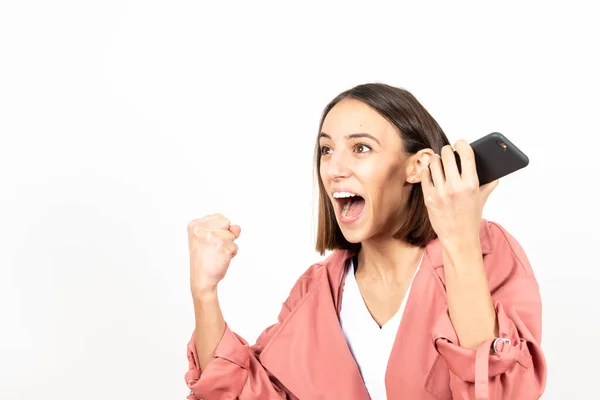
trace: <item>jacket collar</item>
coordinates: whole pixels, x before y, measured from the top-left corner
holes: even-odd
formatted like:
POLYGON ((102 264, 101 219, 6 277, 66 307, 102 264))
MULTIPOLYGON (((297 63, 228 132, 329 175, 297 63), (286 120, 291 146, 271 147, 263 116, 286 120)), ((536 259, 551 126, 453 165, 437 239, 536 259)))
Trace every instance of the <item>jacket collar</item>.
MULTIPOLYGON (((339 310, 347 262, 355 253, 345 250, 337 250, 321 263, 315 276, 314 288, 305 296, 275 333, 260 355, 261 363, 289 390, 299 399, 326 396, 325 390, 337 393, 339 397, 349 400, 364 400, 369 398, 357 365, 345 340, 339 321, 339 310), (316 364, 314 358, 318 354, 320 362, 316 364)), ((432 274, 422 271, 415 278, 413 289, 414 293, 408 301, 401 326, 409 321, 427 321, 419 314, 417 305, 425 304, 437 292, 443 293, 442 282, 436 281, 439 285, 431 284, 432 274)), ((401 370, 406 363, 403 358, 404 350, 403 346, 413 345, 415 341, 430 339, 414 335, 412 329, 399 329, 390 358, 386 380, 403 378, 391 376, 396 372, 401 370)), ((426 257, 423 262, 424 269, 442 267, 441 243, 436 238, 426 246, 426 257)), ((482 221, 480 236, 482 253, 487 254, 491 252, 489 228, 486 221, 482 221)), ((391 398, 396 398, 400 387, 410 386, 411 382, 400 382, 387 391, 391 398)), ((431 353, 431 360, 423 361, 424 365, 429 365, 435 361, 431 353)))

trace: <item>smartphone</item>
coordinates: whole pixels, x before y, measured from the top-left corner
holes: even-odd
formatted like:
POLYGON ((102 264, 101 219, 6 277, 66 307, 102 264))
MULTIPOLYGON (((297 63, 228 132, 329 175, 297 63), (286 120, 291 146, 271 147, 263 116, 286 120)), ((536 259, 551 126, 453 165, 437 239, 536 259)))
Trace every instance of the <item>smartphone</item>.
MULTIPOLYGON (((476 170, 478 175, 480 186, 484 185, 498 179, 510 174, 525 167, 529 164, 529 158, 516 146, 511 142, 502 134, 498 132, 493 132, 471 143, 475 156, 476 170)), ((455 150, 455 155, 459 171, 461 171, 461 167, 459 154, 455 150)))

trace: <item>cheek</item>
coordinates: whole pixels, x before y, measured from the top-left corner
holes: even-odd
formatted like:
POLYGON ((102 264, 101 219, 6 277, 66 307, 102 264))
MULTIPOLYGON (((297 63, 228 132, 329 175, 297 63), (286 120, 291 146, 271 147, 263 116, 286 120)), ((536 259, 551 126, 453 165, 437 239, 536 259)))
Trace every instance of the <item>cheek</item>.
POLYGON ((319 172, 318 170, 319 175, 323 182, 327 181, 326 180, 326 174, 325 174, 327 169, 325 164, 321 162, 321 163, 319 167, 319 172))
POLYGON ((397 209, 398 205, 402 201, 404 194, 404 177, 402 173, 398 172, 399 168, 395 170, 390 170, 386 173, 380 173, 378 177, 373 182, 374 184, 371 188, 371 192, 373 196, 373 202, 377 204, 372 206, 376 209, 379 208, 385 210, 397 209))
POLYGON ((379 194, 388 193, 395 193, 401 191, 403 186, 403 182, 404 176, 400 171, 399 167, 385 169, 381 168, 373 171, 369 180, 373 185, 374 192, 379 194))

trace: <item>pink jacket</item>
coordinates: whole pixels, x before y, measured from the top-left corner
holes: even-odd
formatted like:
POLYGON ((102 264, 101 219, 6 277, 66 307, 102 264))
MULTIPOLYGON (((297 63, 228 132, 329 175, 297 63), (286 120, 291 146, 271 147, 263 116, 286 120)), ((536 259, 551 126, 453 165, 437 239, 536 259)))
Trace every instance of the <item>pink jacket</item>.
MULTIPOLYGON (((539 399, 546 385, 546 363, 540 346, 541 334, 541 303, 538 285, 523 249, 511 235, 497 224, 482 220, 480 236, 486 270, 499 324, 499 336, 510 339, 510 344, 498 343, 498 352, 490 352, 490 341, 475 351, 461 347, 448 314, 441 246, 438 238, 427 245, 421 267, 415 278, 387 366, 386 383, 388 399, 446 400, 451 399, 499 399, 522 400, 539 399)), ((336 251, 323 261, 313 265, 299 278, 282 308, 277 322, 262 333, 254 346, 248 346, 247 342, 227 327, 212 359, 204 371, 200 371, 193 336, 188 345, 189 370, 184 376, 191 391, 188 399, 222 400, 291 399, 311 400, 326 399, 365 400, 369 397, 358 368, 345 341, 339 322, 339 314, 347 261, 353 254, 347 251, 336 251)))

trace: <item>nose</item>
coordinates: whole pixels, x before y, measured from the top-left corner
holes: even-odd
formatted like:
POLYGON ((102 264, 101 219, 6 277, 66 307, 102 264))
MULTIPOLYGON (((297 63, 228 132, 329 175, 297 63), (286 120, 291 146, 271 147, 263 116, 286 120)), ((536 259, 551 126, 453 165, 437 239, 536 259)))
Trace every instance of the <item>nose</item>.
POLYGON ((350 170, 346 161, 345 156, 342 152, 334 152, 331 156, 326 170, 329 178, 335 181, 348 177, 350 174, 350 170))

